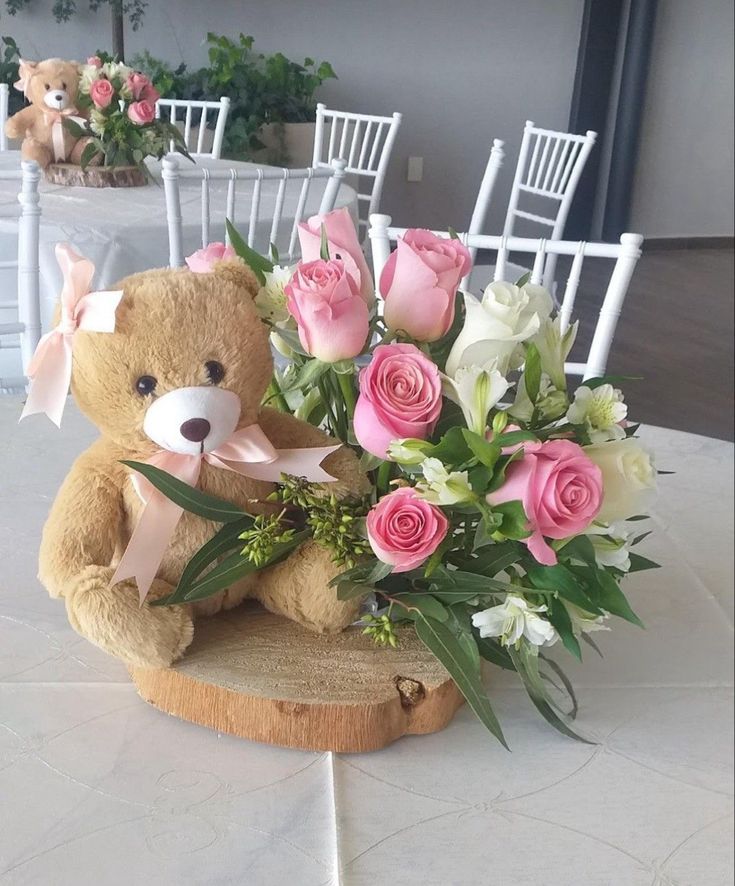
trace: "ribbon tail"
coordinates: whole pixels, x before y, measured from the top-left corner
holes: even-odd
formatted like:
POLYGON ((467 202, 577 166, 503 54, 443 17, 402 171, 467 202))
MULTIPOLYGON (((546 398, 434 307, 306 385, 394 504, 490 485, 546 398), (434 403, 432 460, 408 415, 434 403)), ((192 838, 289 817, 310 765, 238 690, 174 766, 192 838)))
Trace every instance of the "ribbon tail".
POLYGON ((51 126, 52 143, 56 162, 63 162, 65 158, 64 133, 62 119, 57 119, 51 126))
POLYGON ((321 468, 321 462, 330 454, 340 448, 341 444, 327 446, 293 449, 278 449, 276 459, 266 463, 256 463, 242 462, 223 457, 218 450, 205 456, 206 460, 217 466, 229 469, 253 479, 275 482, 279 482, 282 474, 300 477, 304 477, 311 482, 333 482, 337 479, 321 468))
POLYGON ((72 376, 72 354, 71 337, 57 332, 51 332, 40 343, 32 361, 29 371, 33 376, 28 396, 20 420, 30 415, 44 412, 59 428, 72 376))
POLYGON ((142 606, 156 576, 174 530, 184 510, 155 490, 146 503, 125 551, 111 580, 111 587, 126 578, 134 578, 138 588, 140 602, 142 606))

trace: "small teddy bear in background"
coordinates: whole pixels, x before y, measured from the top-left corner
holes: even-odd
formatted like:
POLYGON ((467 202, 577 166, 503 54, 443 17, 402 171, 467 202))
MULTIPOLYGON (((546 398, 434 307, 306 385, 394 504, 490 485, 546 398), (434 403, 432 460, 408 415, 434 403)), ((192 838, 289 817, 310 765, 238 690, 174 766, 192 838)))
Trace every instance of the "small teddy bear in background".
POLYGON ((19 79, 14 86, 24 93, 30 104, 9 118, 4 126, 8 138, 23 138, 21 149, 22 159, 36 161, 44 170, 51 162, 69 162, 78 164, 88 139, 77 139, 64 125, 63 120, 76 117, 81 124, 85 119, 76 107, 81 69, 80 63, 54 58, 38 62, 21 60, 19 66, 19 79))

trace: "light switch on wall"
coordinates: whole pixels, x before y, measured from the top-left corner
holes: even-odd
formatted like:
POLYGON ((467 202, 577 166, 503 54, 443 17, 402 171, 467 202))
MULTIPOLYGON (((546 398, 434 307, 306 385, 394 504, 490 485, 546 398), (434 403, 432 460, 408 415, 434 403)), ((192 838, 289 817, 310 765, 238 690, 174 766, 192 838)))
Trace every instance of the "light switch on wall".
POLYGON ((418 182, 422 181, 423 175, 423 157, 408 157, 407 182, 418 182))

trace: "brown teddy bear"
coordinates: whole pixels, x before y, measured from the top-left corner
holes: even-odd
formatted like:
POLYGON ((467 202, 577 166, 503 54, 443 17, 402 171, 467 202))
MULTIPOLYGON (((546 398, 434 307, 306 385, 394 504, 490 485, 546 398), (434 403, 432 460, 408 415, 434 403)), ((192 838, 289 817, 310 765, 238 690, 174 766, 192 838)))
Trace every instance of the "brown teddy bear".
MULTIPOLYGON (((114 317, 114 332, 86 331, 82 322, 74 337, 71 388, 77 403, 102 434, 76 461, 60 489, 43 532, 39 577, 51 595, 65 600, 70 623, 82 636, 133 666, 166 667, 181 656, 193 638, 194 620, 254 597, 269 609, 318 632, 340 631, 356 618, 359 603, 340 601, 328 583, 338 570, 328 550, 309 541, 282 562, 250 576, 218 595, 192 605, 152 606, 148 602, 171 593, 187 561, 220 527, 187 511, 177 524, 143 605, 133 580, 111 583, 116 567, 142 512, 143 503, 133 484, 134 474, 121 460, 146 461, 161 451, 209 453, 234 431, 258 424, 275 448, 323 447, 333 441, 318 429, 287 414, 260 406, 273 370, 267 332, 253 305, 259 286, 254 273, 240 261, 217 262, 209 274, 180 269, 153 270, 128 277, 117 287, 123 293, 114 317)), ((214 465, 202 458, 197 488, 258 514, 274 485, 214 465)), ((337 480, 327 486, 339 494, 368 492, 369 486, 352 451, 343 447, 331 452, 321 466, 337 480)))
POLYGON ((6 120, 5 130, 8 137, 23 139, 21 150, 23 160, 35 160, 44 170, 51 162, 69 162, 78 164, 83 150, 89 139, 76 139, 63 124, 64 118, 75 118, 80 124, 84 122, 83 116, 76 107, 81 67, 77 62, 55 58, 37 62, 22 60, 19 65, 19 79, 15 86, 24 93, 30 104, 6 120))

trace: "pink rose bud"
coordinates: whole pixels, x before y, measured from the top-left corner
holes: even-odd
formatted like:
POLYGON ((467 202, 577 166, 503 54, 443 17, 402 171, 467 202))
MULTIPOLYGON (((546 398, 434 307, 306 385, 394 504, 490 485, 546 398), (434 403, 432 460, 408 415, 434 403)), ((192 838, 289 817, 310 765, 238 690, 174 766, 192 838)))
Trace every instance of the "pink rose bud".
POLYGON ((186 257, 185 261, 190 271, 197 273, 208 273, 212 271, 216 262, 236 259, 235 249, 220 242, 214 242, 205 247, 186 257))
POLYGON ((576 443, 566 440, 553 440, 542 443, 527 442, 523 444, 524 456, 507 467, 505 484, 497 491, 488 495, 487 500, 490 505, 518 500, 522 502, 533 535, 523 541, 537 561, 545 565, 554 565, 557 561, 556 554, 543 538, 561 539, 580 534, 590 525, 600 510, 603 490, 602 472, 576 443))
POLYGON ((102 68, 103 64, 101 59, 97 56, 91 56, 87 58, 86 63, 89 67, 90 66, 94 67, 98 69, 102 68))
POLYGON ((142 90, 139 97, 141 101, 145 101, 154 104, 159 101, 161 96, 159 92, 152 83, 149 82, 142 90))
POLYGON ((145 75, 139 72, 132 72, 127 79, 126 84, 130 91, 134 100, 137 101, 145 98, 148 100, 144 93, 147 88, 151 86, 149 78, 145 75))
POLYGON ((106 79, 98 79, 93 81, 90 87, 90 96, 97 108, 105 108, 109 106, 115 94, 115 90, 112 84, 106 79))
POLYGON ((402 487, 380 499, 369 512, 366 519, 368 539, 374 553, 381 562, 392 565, 395 573, 408 571, 421 565, 438 547, 447 534, 448 520, 439 508, 420 498, 412 487, 402 487))
POLYGON ((288 309, 297 322, 300 341, 307 353, 325 362, 331 363, 355 357, 364 349, 369 330, 369 319, 367 306, 361 297, 357 286, 346 270, 344 262, 337 260, 300 262, 285 289, 288 309))
POLYGON ((323 224, 326 234, 330 259, 343 260, 347 272, 356 284, 364 301, 370 308, 374 301, 374 283, 360 245, 356 229, 348 209, 344 207, 325 214, 310 217, 307 222, 299 225, 299 238, 303 260, 307 262, 321 258, 321 229, 323 224))
POLYGON ((426 439, 432 433, 440 414, 442 406, 441 378, 438 367, 413 344, 391 344, 376 346, 370 364, 361 371, 359 381, 360 392, 354 415, 354 429, 357 440, 363 449, 383 459, 387 458, 388 447, 393 441, 406 438, 426 439))
POLYGON ((468 249, 459 240, 441 238, 427 230, 414 229, 407 231, 386 263, 380 278, 380 290, 384 298, 384 320, 390 330, 401 330, 416 340, 429 342, 438 340, 448 332, 454 319, 455 299, 460 280, 468 273, 471 267, 471 257, 468 249))
POLYGON ((128 108, 127 115, 132 122, 138 125, 145 125, 151 123, 155 118, 155 107, 153 103, 141 100, 130 104, 128 108))

